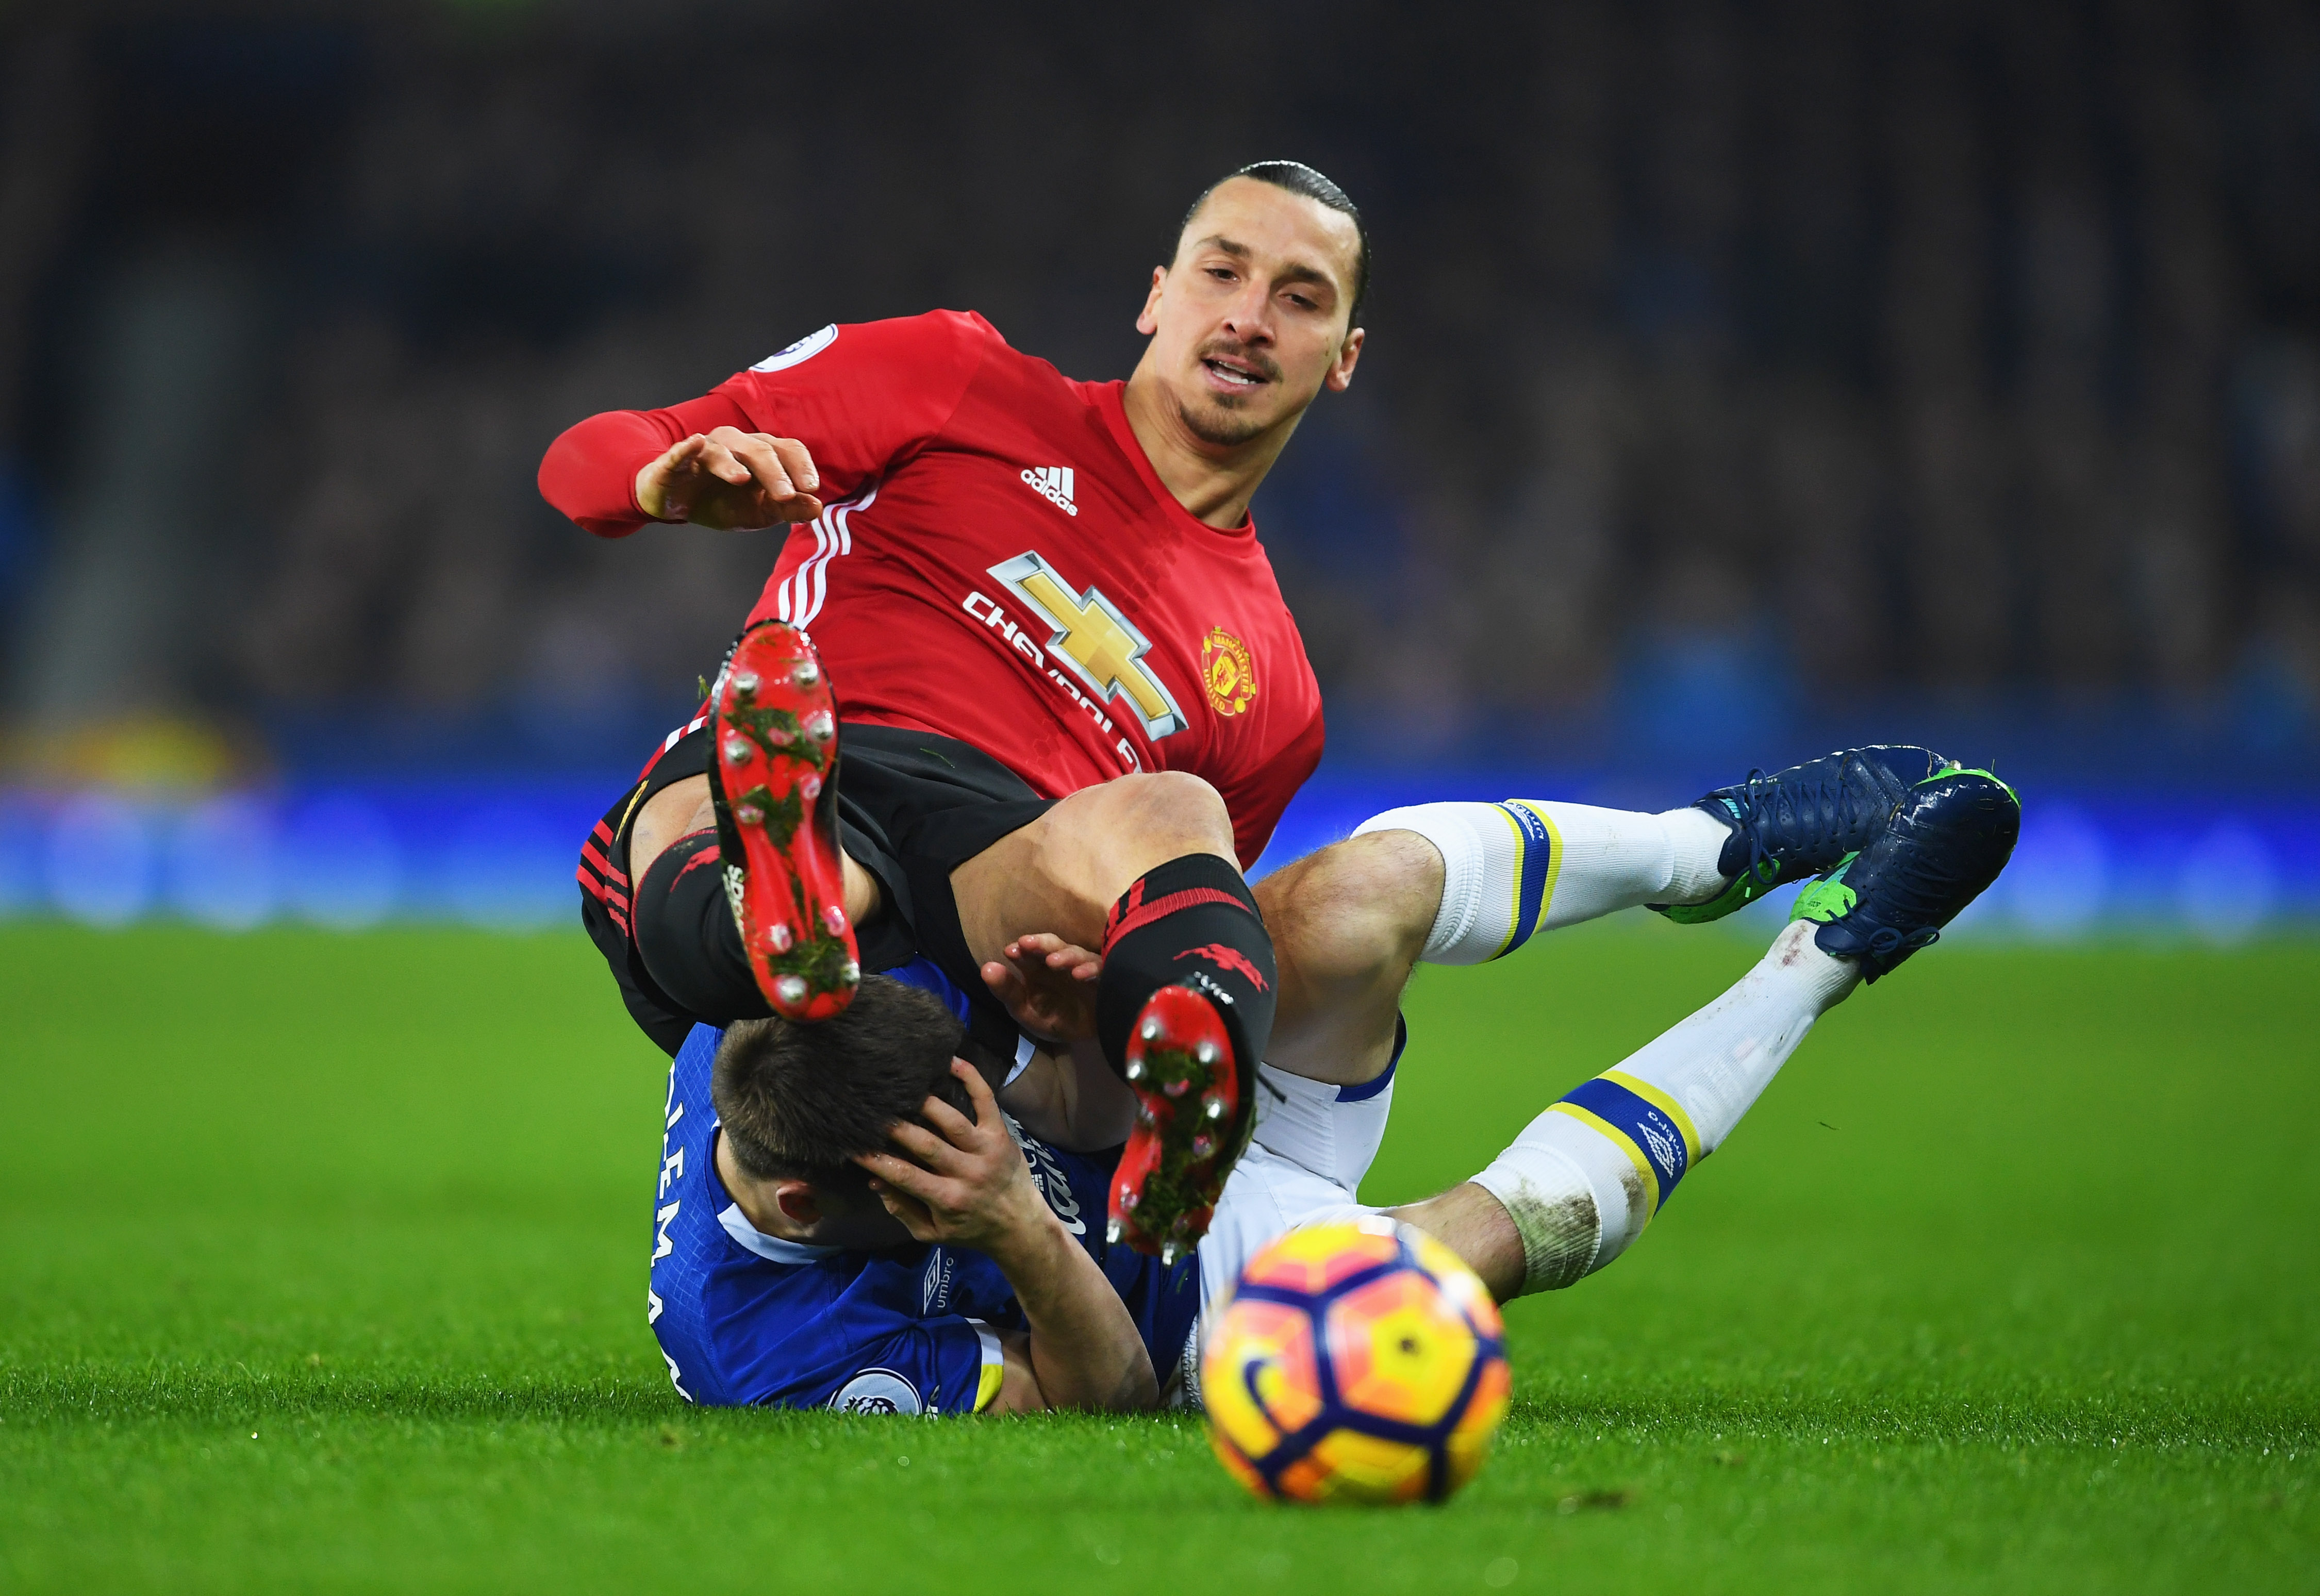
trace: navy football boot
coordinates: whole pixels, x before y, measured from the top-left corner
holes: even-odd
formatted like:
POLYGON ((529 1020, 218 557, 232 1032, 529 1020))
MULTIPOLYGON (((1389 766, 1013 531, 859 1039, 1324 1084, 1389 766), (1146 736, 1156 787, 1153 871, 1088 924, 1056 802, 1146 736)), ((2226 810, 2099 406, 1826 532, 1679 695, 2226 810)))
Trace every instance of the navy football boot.
POLYGON ((2019 832, 2020 802, 2012 789, 1986 770, 1952 767, 1915 784, 1880 836, 1799 895, 1790 919, 1818 922, 1814 941, 1827 955, 1857 958, 1865 979, 1871 983, 1940 936, 1940 930, 1995 880, 2012 853, 2019 832))
POLYGON ((1696 924, 1723 918, 1785 884, 1825 874, 1846 856, 1862 850, 1880 836, 1912 786, 1953 764, 1927 748, 1907 745, 1874 745, 1836 752, 1767 775, 1759 769, 1740 784, 1713 791, 1694 804, 1732 828, 1717 865, 1731 884, 1708 904, 1651 906, 1677 923, 1696 924))

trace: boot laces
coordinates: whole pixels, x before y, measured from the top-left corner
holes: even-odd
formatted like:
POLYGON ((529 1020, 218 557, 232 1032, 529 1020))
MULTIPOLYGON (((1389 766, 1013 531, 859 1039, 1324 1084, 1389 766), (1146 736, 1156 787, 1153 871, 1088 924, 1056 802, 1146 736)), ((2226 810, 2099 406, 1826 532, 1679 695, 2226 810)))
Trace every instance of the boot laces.
POLYGON ((1868 775, 1864 764, 1849 754, 1839 764, 1835 775, 1807 780, 1777 781, 1760 767, 1753 767, 1735 794, 1740 801, 1739 827, 1749 841, 1750 855, 1746 871, 1767 885, 1778 880, 1782 866, 1766 840, 1767 827, 1781 825, 1785 810, 1787 828, 1805 851, 1830 850, 1846 839, 1848 804, 1856 795, 1846 776, 1857 768, 1868 775))
POLYGON ((1892 926, 1880 926, 1868 938, 1867 952, 1880 957, 1890 957, 1899 953, 1917 950, 1937 941, 1941 935, 1940 929, 1930 925, 1922 925, 1916 929, 1906 933, 1892 926))

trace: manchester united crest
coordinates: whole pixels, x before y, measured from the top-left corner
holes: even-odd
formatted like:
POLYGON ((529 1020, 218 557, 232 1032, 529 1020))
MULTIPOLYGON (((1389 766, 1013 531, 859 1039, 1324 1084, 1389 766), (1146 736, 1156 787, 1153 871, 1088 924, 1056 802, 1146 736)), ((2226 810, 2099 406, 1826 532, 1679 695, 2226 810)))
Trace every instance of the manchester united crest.
POLYGON ((1202 642, 1201 674, 1209 699, 1218 714, 1229 717, 1244 712, 1254 699, 1257 691, 1251 652, 1244 642, 1220 627, 1214 628, 1202 642))

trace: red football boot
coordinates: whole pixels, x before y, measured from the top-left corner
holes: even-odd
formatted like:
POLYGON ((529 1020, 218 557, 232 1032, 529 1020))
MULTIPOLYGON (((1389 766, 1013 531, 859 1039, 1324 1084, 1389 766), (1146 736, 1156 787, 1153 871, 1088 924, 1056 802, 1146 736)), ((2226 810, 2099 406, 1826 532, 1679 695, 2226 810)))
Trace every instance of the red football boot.
POLYGON ((837 829, 838 724, 829 677, 806 635, 788 623, 766 620, 748 630, 735 646, 711 694, 713 757, 709 774, 727 889, 756 983, 775 1012, 795 1022, 826 1021, 847 1007, 860 981, 856 942, 845 911, 843 857, 837 829))
POLYGON ((1255 1119, 1249 1075, 1239 1068, 1230 1035, 1209 997, 1187 987, 1165 984, 1146 1001, 1131 1032, 1122 1074, 1139 1102, 1137 1122, 1123 1150, 1111 1190, 1108 1238, 1171 1263, 1205 1234, 1228 1174, 1248 1143, 1255 1119))

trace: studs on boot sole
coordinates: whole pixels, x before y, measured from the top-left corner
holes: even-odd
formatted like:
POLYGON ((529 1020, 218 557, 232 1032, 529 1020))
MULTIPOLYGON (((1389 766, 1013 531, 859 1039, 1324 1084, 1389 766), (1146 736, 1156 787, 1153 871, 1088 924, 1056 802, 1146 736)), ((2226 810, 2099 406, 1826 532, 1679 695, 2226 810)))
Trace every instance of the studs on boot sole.
POLYGON ((824 906, 821 918, 829 935, 835 937, 843 935, 847 928, 847 920, 842 907, 833 904, 824 906))
POLYGON ((1204 1099, 1204 1113, 1210 1120, 1220 1120, 1226 1115, 1227 1106, 1222 1098, 1211 1095, 1204 1099))
POLYGON ((732 679, 732 685, 738 694, 744 696, 754 697, 761 685, 760 679, 755 672, 746 670, 737 673, 732 679))
POLYGON ((820 679, 820 669, 815 661, 809 659, 801 661, 792 670, 792 680, 795 686, 801 689, 810 689, 818 685, 820 679))
POLYGON ((822 780, 818 775, 809 772, 801 779, 798 790, 805 801, 811 802, 819 798, 822 790, 822 780))
POLYGON ((838 968, 838 978, 840 985, 850 988, 858 984, 861 977, 860 966, 856 961, 847 959, 838 968))
POLYGON ((737 765, 748 759, 751 751, 751 745, 746 738, 737 734, 727 738, 723 745, 723 752, 728 763, 737 765))
POLYGON ((834 718, 828 710, 817 710, 806 716, 801 725, 807 737, 819 743, 826 743, 831 739, 836 730, 834 718))
POLYGON ((793 975, 780 976, 775 983, 775 995, 782 1003, 794 1005, 802 1003, 808 995, 807 983, 802 977, 793 975))
POLYGON ((1125 1080, 1132 1083, 1142 1080, 1146 1074, 1146 1066, 1141 1058, 1132 1058, 1124 1066, 1123 1074, 1125 1080))
POLYGON ((1197 1045, 1193 1050, 1193 1057, 1203 1067, 1213 1066, 1219 1056, 1219 1050, 1213 1042, 1204 1040, 1197 1045))
POLYGON ((1139 1033, 1141 1038, 1148 1043, 1158 1039, 1163 1029, 1159 1020, 1155 1017, 1147 1019, 1140 1029, 1139 1033))
POLYGON ((738 822, 747 825, 757 825, 763 823, 764 812, 760 807, 750 804, 743 804, 734 809, 734 817, 738 822))
POLYGON ((794 934, 785 923, 776 923, 767 929, 765 939, 768 948, 776 954, 788 954, 794 945, 794 934))

